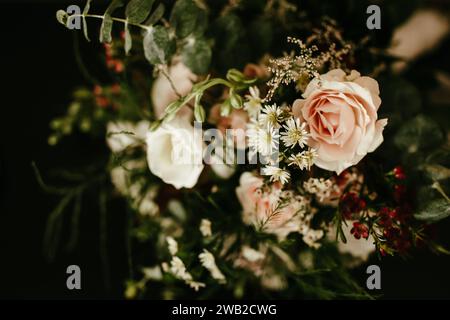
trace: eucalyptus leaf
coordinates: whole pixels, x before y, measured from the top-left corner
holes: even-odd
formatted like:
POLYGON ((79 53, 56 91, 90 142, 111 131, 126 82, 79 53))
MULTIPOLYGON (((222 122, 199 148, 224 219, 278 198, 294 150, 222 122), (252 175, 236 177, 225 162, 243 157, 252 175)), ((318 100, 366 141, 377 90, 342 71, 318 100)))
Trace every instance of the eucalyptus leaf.
POLYGON ((181 52, 183 63, 196 74, 202 74, 206 73, 209 69, 210 64, 212 55, 211 48, 207 41, 203 39, 193 39, 190 41, 183 47, 181 52))
POLYGON ((82 14, 83 32, 86 39, 86 40, 90 42, 90 39, 88 34, 88 30, 87 23, 85 15, 87 15, 90 9, 91 1, 93 0, 87 0, 86 4, 83 10, 82 14))
POLYGON ((154 25, 156 23, 163 17, 165 10, 164 4, 162 3, 161 2, 149 17, 144 23, 145 25, 150 26, 154 25))
POLYGON ((444 166, 437 164, 427 164, 422 166, 422 168, 430 179, 437 181, 445 180, 450 178, 450 169, 444 166))
POLYGON ((124 46, 125 53, 128 55, 132 47, 132 39, 130 31, 127 23, 125 23, 124 32, 124 37, 125 41, 124 46))
POLYGON ((148 16, 149 15, 154 2, 154 0, 131 0, 126 7, 125 12, 126 17, 128 22, 135 24, 139 24, 143 22, 148 16))
POLYGON ((111 16, 114 11, 124 5, 124 0, 113 0, 106 10, 104 16, 100 30, 100 42, 103 43, 110 43, 112 40, 111 33, 112 31, 113 21, 111 16))
POLYGON ((415 213, 415 218, 419 220, 428 222, 433 223, 441 220, 449 216, 450 216, 450 202, 445 199, 438 199, 430 202, 421 210, 416 214, 415 213))
POLYGON ((174 39, 171 39, 167 30, 162 26, 156 26, 145 31, 143 42, 144 52, 146 58, 152 65, 158 64, 162 64, 166 63, 175 51, 175 43, 174 39))
POLYGON ((173 8, 171 13, 170 22, 176 32, 176 35, 180 38, 184 38, 194 32, 197 26, 198 18, 199 20, 201 13, 201 9, 197 7, 193 0, 178 0, 175 4, 173 8))
POLYGON ((442 143, 443 139, 443 135, 439 125, 430 118, 423 115, 418 115, 418 116, 407 122, 400 128, 394 138, 394 142, 396 146, 403 150, 405 150, 409 153, 414 153, 426 149, 430 149, 442 143))
POLYGON ((68 15, 66 11, 62 10, 58 10, 56 14, 57 21, 65 26, 66 26, 68 18, 68 15))
POLYGON ((87 0, 87 1, 82 13, 84 14, 82 15, 87 15, 90 9, 90 7, 92 0, 87 0))
POLYGON ((90 42, 90 39, 88 34, 88 30, 86 18, 83 16, 82 15, 83 30, 84 38, 85 36, 86 40, 90 42))

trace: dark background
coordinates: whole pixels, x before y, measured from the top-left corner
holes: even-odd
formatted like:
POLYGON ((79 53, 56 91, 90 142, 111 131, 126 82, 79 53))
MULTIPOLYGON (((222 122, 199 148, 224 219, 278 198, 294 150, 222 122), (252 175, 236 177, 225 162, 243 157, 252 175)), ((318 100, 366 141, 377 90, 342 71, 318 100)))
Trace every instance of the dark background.
MULTIPOLYGON (((110 205, 108 215, 108 258, 110 270, 110 287, 105 286, 105 279, 100 257, 99 240, 99 215, 97 206, 88 201, 83 204, 80 229, 80 243, 73 252, 58 251, 55 261, 47 262, 43 254, 42 239, 48 215, 57 202, 57 198, 47 195, 39 188, 30 164, 34 160, 44 175, 52 168, 75 164, 93 156, 99 151, 99 146, 81 135, 73 136, 56 148, 48 147, 49 122, 53 117, 63 114, 71 98, 71 91, 75 86, 86 84, 75 62, 72 33, 56 22, 55 12, 77 1, 39 2, 12 2, 1 3, 1 47, 0 51, 1 71, 0 143, 1 147, 0 160, 1 196, 0 223, 0 298, 6 299, 17 298, 36 299, 59 298, 122 298, 124 282, 128 275, 125 244, 125 216, 121 203, 110 205), (69 291, 66 287, 66 267, 71 264, 80 265, 82 272, 82 291, 69 291)), ((414 257, 407 260, 388 257, 379 262, 375 257, 369 262, 381 265, 382 275, 382 289, 379 293, 386 298, 450 298, 450 256, 437 256, 424 250, 413 253, 414 257)), ((440 242, 450 248, 450 220, 440 223, 440 242)), ((448 40, 447 45, 430 59, 448 59, 448 40)), ((365 267, 353 271, 364 287, 366 277, 365 267)), ((91 48, 97 48, 94 40, 91 48)), ((86 55, 91 53, 88 49, 86 55)))

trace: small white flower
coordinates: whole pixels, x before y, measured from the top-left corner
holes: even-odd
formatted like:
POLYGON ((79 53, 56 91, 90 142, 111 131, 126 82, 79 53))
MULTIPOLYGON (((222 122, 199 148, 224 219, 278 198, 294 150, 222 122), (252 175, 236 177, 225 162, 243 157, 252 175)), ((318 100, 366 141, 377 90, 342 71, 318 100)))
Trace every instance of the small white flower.
POLYGON ((211 221, 207 219, 202 219, 200 224, 200 228, 199 228, 201 233, 204 237, 208 237, 212 235, 211 225, 211 221))
POLYGON ((167 237, 166 240, 168 244, 168 248, 170 253, 172 256, 176 254, 178 251, 178 245, 177 241, 173 238, 171 237, 167 237))
POLYGON ((306 192, 313 194, 315 194, 319 200, 319 201, 323 201, 326 198, 330 197, 330 192, 331 194, 333 184, 331 180, 326 180, 323 178, 318 179, 316 178, 311 178, 309 179, 303 183, 303 186, 306 192))
POLYGON ((300 123, 300 118, 294 119, 295 118, 290 118, 283 127, 286 131, 281 133, 281 139, 284 143, 286 147, 290 147, 293 148, 297 143, 302 149, 307 143, 309 135, 305 128, 306 126, 306 122, 300 123))
POLYGON ((188 283, 191 288, 195 290, 193 291, 199 291, 200 288, 205 287, 205 283, 194 281, 189 281, 188 283))
POLYGON ((265 156, 269 156, 278 150, 279 140, 279 136, 278 129, 276 129, 270 125, 265 126, 253 120, 247 127, 247 131, 248 143, 250 150, 251 154, 255 154, 258 152, 265 156))
POLYGON ((161 269, 159 266, 156 266, 152 267, 148 267, 142 268, 142 273, 144 274, 144 278, 150 280, 161 280, 162 278, 162 274, 161 269))
POLYGON ((324 235, 324 231, 322 230, 316 230, 308 228, 307 228, 302 237, 303 241, 309 246, 315 249, 317 249, 322 245, 318 242, 324 235))
POLYGON ((246 95, 245 97, 248 101, 244 103, 244 108, 247 112, 251 118, 257 118, 262 107, 261 102, 262 104, 262 99, 260 98, 260 94, 259 89, 255 86, 253 86, 249 88, 250 95, 246 95))
POLYGON ((315 149, 311 148, 309 150, 305 150, 295 155, 291 155, 288 159, 289 161, 289 165, 294 165, 298 166, 301 170, 305 169, 310 170, 311 167, 314 163, 314 159, 317 157, 317 153, 315 149))
POLYGON ((262 109, 262 113, 259 115, 259 119, 260 123, 266 126, 269 125, 272 127, 277 129, 281 127, 279 123, 281 119, 282 110, 275 104, 272 105, 267 105, 262 109))
POLYGON ((185 266, 183 262, 179 257, 175 256, 173 256, 171 261, 170 264, 170 270, 173 275, 178 278, 185 281, 191 281, 192 277, 190 273, 188 272, 187 271, 185 266))
POLYGON ((263 253, 252 248, 247 246, 243 246, 242 249, 242 254, 244 258, 250 262, 256 262, 264 259, 265 257, 265 255, 263 253))
POLYGON ((290 177, 290 173, 283 169, 275 166, 267 166, 263 168, 263 174, 271 176, 269 180, 273 182, 275 181, 279 181, 283 184, 287 183, 289 181, 290 177))
POLYGON ((204 249, 202 253, 199 256, 202 266, 209 270, 212 277, 222 283, 226 282, 225 277, 223 274, 217 266, 215 262, 215 258, 214 257, 208 250, 204 249))
POLYGON ((156 190, 149 190, 141 201, 138 208, 139 213, 144 216, 155 216, 159 211, 159 207, 154 200, 155 196, 156 196, 155 191, 156 190))
POLYGON ((169 271, 177 278, 184 281, 184 282, 196 291, 198 291, 201 287, 205 287, 205 284, 200 282, 194 281, 191 274, 187 271, 185 266, 183 262, 179 257, 175 256, 173 256, 171 261, 170 264, 170 269, 169 271))

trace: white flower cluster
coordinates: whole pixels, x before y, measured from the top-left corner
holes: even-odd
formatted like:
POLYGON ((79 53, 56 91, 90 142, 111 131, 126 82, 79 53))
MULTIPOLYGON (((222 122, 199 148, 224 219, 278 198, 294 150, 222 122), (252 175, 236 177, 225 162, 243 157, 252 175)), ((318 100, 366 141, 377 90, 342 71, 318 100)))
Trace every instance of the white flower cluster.
POLYGON ((212 277, 213 278, 219 281, 219 283, 225 283, 226 281, 225 277, 218 267, 217 266, 215 262, 215 258, 214 257, 208 250, 204 249, 202 253, 199 256, 200 261, 204 268, 205 267, 209 271, 212 277))
POLYGON ((286 168, 280 160, 286 160, 287 166, 293 166, 303 170, 305 169, 310 170, 317 156, 317 150, 308 146, 308 139, 311 137, 308 131, 306 122, 302 122, 299 117, 293 117, 291 111, 285 106, 280 107, 275 104, 262 106, 259 97, 255 88, 251 88, 251 95, 247 96, 248 100, 244 106, 250 115, 250 121, 247 125, 247 133, 249 152, 249 158, 252 159, 259 154, 268 165, 262 170, 262 174, 270 176, 272 182, 278 181, 284 184, 289 182, 291 174, 286 168))
POLYGON ((326 180, 323 178, 311 178, 309 179, 303 183, 303 186, 306 192, 313 194, 320 200, 318 201, 322 201, 325 199, 330 197, 330 194, 332 190, 333 184, 331 180, 326 180))
POLYGON ((182 280, 188 285, 196 291, 205 286, 203 282, 194 281, 192 275, 188 272, 184 263, 176 254, 178 251, 178 244, 176 240, 171 237, 167 237, 166 239, 168 246, 169 251, 172 256, 170 263, 170 267, 165 263, 163 263, 162 267, 165 272, 169 272, 173 275, 178 279, 182 280))

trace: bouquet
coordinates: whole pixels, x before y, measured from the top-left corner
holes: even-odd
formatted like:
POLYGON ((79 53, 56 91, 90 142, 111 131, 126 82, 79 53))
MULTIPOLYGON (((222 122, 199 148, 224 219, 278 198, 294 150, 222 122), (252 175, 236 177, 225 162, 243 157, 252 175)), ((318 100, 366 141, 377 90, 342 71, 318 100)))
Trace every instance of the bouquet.
POLYGON ((433 225, 449 215, 449 144, 446 118, 424 110, 431 105, 421 105, 422 92, 403 74, 413 56, 404 55, 389 42, 393 27, 404 22, 417 6, 411 0, 400 23, 393 14, 405 3, 383 3, 384 35, 367 27, 366 1, 346 1, 326 6, 316 2, 224 0, 188 0, 166 1, 140 0, 114 0, 98 14, 91 0, 76 13, 61 10, 57 12, 57 20, 70 29, 82 28, 87 41, 96 36, 103 45, 100 54, 103 81, 99 81, 82 65, 91 85, 76 90, 66 114, 53 120, 49 145, 63 143, 63 138, 74 132, 82 132, 107 145, 106 157, 93 155, 89 168, 84 169, 80 182, 58 191, 63 198, 49 219, 46 247, 54 253, 59 213, 73 206, 75 215, 86 192, 97 193, 100 199, 100 210, 106 215, 110 199, 119 197, 125 201, 130 224, 129 242, 134 248, 134 276, 126 279, 125 298, 215 298, 219 297, 302 298, 371 298, 371 293, 351 276, 350 269, 367 262, 369 256, 412 255, 418 247, 446 254, 450 253, 436 241, 433 225), (345 25, 345 16, 359 16, 365 18, 358 30, 345 25))

